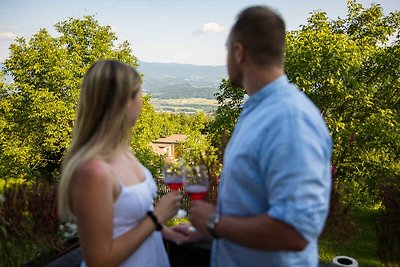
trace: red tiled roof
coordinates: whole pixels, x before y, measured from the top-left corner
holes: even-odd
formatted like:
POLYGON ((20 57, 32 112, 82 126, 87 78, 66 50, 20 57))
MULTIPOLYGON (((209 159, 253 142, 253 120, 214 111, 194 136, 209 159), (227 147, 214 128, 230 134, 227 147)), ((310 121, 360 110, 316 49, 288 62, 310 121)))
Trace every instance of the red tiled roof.
POLYGON ((186 140, 187 138, 187 136, 182 134, 174 134, 170 136, 165 138, 160 138, 152 142, 153 143, 162 143, 171 144, 181 142, 186 140))

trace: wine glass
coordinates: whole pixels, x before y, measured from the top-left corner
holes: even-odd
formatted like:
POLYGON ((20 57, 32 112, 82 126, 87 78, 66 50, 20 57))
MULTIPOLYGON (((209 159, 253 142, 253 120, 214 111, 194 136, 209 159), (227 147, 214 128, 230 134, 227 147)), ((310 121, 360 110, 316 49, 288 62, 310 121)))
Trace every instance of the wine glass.
POLYGON ((184 188, 184 192, 186 193, 191 201, 200 200, 204 199, 204 197, 208 194, 209 188, 209 180, 207 171, 204 165, 193 165, 188 168, 188 171, 186 179, 184 188))
POLYGON ((164 164, 163 171, 163 180, 164 184, 170 188, 172 190, 178 190, 183 187, 183 186, 185 179, 186 174, 186 170, 183 163, 179 161, 169 161, 164 164))
MULTIPOLYGON (((208 193, 209 189, 209 180, 207 171, 204 165, 194 165, 189 167, 184 187, 184 191, 187 195, 191 201, 201 200, 205 198, 208 193)), ((197 230, 195 227, 191 226, 187 229, 192 232, 196 232, 197 230)))
MULTIPOLYGON (((163 183, 167 186, 172 190, 178 190, 182 188, 184 184, 187 171, 183 162, 181 161, 167 161, 169 162, 165 162, 162 173, 163 177, 163 183)), ((185 210, 181 209, 180 208, 175 216, 175 218, 182 218, 186 217, 187 213, 185 210)))

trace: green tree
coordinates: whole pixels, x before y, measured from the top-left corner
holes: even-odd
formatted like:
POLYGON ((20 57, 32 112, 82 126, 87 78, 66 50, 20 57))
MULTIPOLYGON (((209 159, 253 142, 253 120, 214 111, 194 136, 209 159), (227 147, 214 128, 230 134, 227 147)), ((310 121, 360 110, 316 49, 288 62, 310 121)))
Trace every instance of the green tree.
POLYGON ((400 15, 396 12, 385 16, 380 5, 372 5, 367 10, 354 1, 348 1, 348 16, 343 19, 329 20, 324 12, 313 13, 306 24, 298 31, 287 33, 286 70, 289 78, 301 88, 317 104, 326 120, 334 141, 333 162, 337 169, 337 178, 346 185, 351 200, 359 204, 370 205, 378 202, 377 187, 382 178, 394 177, 400 173, 399 159, 400 151, 399 105, 400 95, 399 35, 400 15))
POLYGON ((214 117, 207 126, 207 130, 212 146, 218 148, 218 157, 220 162, 222 162, 223 154, 226 146, 230 138, 238 117, 242 109, 242 106, 244 102, 244 98, 246 94, 244 88, 240 87, 233 87, 229 80, 223 79, 222 80, 219 86, 219 91, 215 95, 217 100, 218 106, 216 113, 214 117))
POLYGON ((87 69, 94 61, 104 58, 117 59, 136 67, 137 59, 132 54, 127 41, 116 47, 114 43, 117 39, 109 26, 102 26, 91 16, 86 16, 82 19, 71 19, 56 24, 55 28, 60 37, 52 37, 45 29, 41 29, 28 40, 19 37, 10 47, 10 56, 5 62, 5 70, 12 75, 14 81, 8 94, 2 96, 0 100, 0 148, 1 152, 0 157, 0 174, 3 179, 15 177, 23 178, 40 177, 45 177, 50 179, 57 174, 62 156, 70 141, 77 100, 79 93, 79 87, 83 76, 87 69))
POLYGON ((4 74, 0 68, 0 89, 2 93, 4 89, 5 88, 4 75, 4 74))

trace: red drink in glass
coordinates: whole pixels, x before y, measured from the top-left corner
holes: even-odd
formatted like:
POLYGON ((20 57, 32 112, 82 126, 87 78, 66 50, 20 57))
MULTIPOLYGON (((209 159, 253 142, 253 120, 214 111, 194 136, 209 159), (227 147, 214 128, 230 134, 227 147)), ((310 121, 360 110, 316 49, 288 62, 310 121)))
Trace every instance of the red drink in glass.
POLYGON ((164 184, 170 188, 172 190, 178 190, 183 187, 184 178, 183 177, 179 177, 169 176, 170 177, 165 177, 163 180, 164 184))
POLYGON ((185 192, 191 200, 202 200, 207 195, 208 191, 208 187, 203 185, 186 185, 185 188, 185 192))

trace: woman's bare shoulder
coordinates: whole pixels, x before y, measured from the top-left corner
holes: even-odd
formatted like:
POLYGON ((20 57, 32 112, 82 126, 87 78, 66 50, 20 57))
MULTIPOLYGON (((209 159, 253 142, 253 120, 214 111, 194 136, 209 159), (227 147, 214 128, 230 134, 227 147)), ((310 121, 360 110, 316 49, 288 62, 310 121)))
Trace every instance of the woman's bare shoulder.
POLYGON ((106 162, 102 160, 96 159, 89 159, 81 164, 77 169, 73 178, 74 182, 79 184, 83 186, 84 185, 90 185, 94 183, 99 185, 104 183, 109 185, 113 183, 109 179, 111 174, 106 162))

